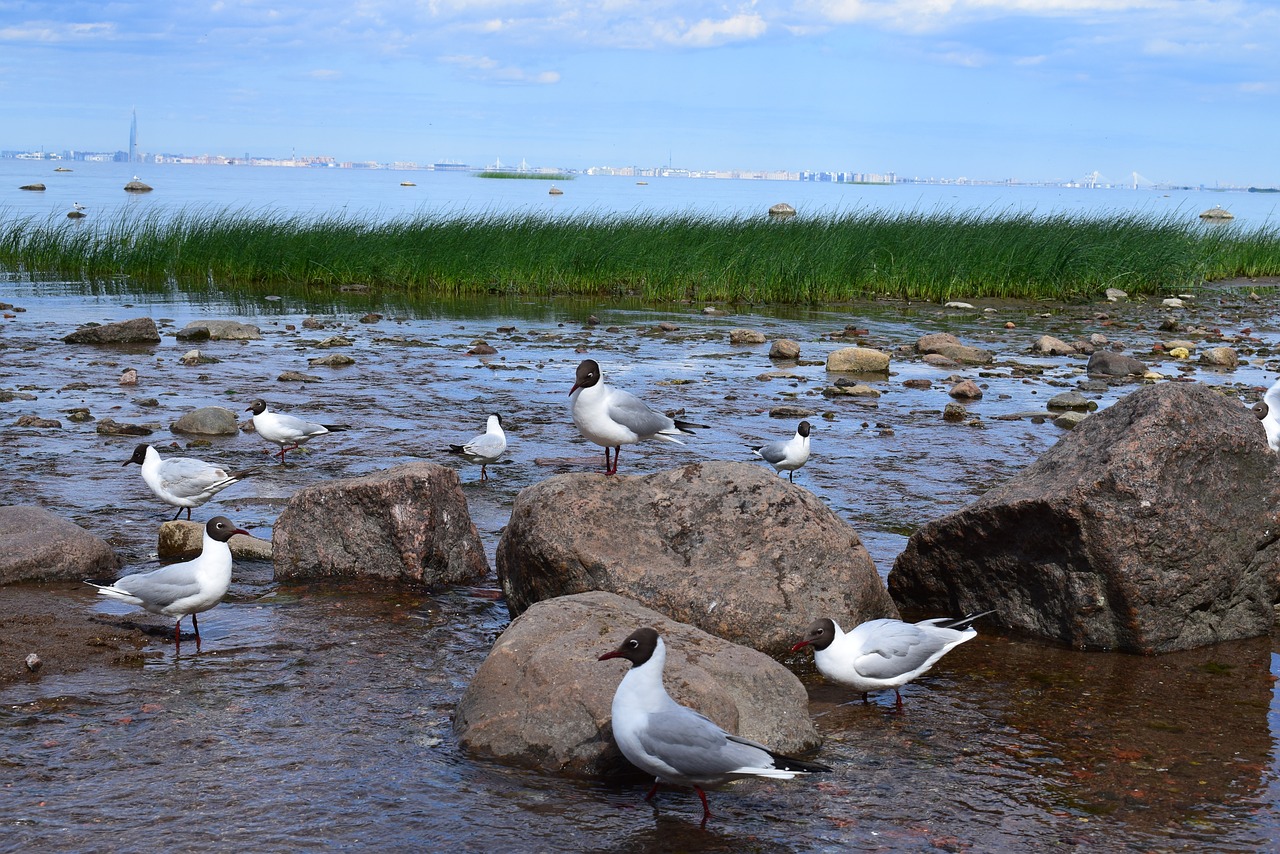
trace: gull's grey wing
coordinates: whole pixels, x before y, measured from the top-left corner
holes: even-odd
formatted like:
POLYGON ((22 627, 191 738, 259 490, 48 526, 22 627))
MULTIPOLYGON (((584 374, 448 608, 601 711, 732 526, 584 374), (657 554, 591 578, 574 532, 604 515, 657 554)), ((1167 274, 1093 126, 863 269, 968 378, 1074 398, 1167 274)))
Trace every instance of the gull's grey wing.
POLYGON ((767 462, 775 464, 784 460, 786 456, 787 448, 787 442, 781 441, 776 441, 767 444, 756 449, 756 453, 767 462))
POLYGON ((162 462, 159 472, 161 486, 173 495, 182 498, 190 498, 198 496, 210 490, 216 491, 233 482, 225 470, 199 460, 183 458, 175 458, 162 462))
POLYGON ((684 777, 705 778, 729 774, 743 768, 768 767, 771 761, 767 751, 753 742, 733 739, 721 728, 704 716, 686 708, 679 708, 650 715, 647 728, 639 735, 640 744, 649 754, 659 758, 684 777))
POLYGON ((861 645, 861 654, 856 665, 858 672, 869 678, 886 679, 910 672, 925 664, 930 658, 945 648, 951 640, 944 635, 926 631, 912 624, 890 620, 874 621, 882 625, 875 626, 861 645))
POLYGON ((671 430, 675 428, 674 421, 665 415, 652 409, 639 398, 625 391, 614 389, 608 401, 607 415, 615 421, 624 425, 638 435, 644 437, 653 436, 664 430, 671 430))
POLYGON ((151 572, 127 575, 117 580, 112 586, 128 593, 143 601, 146 605, 163 608, 179 600, 199 593, 200 587, 194 570, 187 562, 160 568, 151 572))
POLYGON ((292 415, 274 413, 278 427, 283 432, 304 436, 314 436, 329 432, 328 428, 318 423, 310 422, 292 415))
POLYGON ((483 434, 474 438, 463 447, 464 453, 478 457, 495 458, 503 453, 506 447, 506 442, 502 437, 492 434, 483 434))

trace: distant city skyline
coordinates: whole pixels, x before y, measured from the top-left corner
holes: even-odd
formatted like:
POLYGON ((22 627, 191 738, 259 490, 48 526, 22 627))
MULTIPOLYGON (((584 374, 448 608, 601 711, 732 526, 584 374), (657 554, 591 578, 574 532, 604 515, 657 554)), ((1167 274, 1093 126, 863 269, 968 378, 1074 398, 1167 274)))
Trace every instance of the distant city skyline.
POLYGON ((986 181, 1082 181, 1094 174, 1125 184, 1133 174, 1160 185, 1276 186, 1280 181, 1274 138, 1280 118, 1280 6, 1263 0, 735 0, 718 3, 621 0, 611 3, 434 0, 427 4, 279 0, 269 6, 239 0, 223 0, 196 16, 185 6, 106 4, 69 0, 56 8, 24 1, 13 6, 0 29, 0 109, 9 118, 4 146, 29 152, 81 145, 87 150, 267 157, 328 156, 339 162, 521 162, 562 169, 674 166, 693 171, 844 171, 986 181), (135 108, 139 120, 134 140, 127 133, 135 108))

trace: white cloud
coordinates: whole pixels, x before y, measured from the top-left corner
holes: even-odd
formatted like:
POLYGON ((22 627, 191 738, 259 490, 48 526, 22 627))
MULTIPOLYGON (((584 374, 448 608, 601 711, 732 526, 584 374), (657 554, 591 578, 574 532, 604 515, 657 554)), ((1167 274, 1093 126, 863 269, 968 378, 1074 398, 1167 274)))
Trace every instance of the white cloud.
POLYGON ((27 22, 20 25, 0 28, 0 42, 35 43, 47 43, 78 42, 110 39, 116 35, 116 24, 104 22, 88 23, 42 22, 27 22))
POLYGON ((692 47, 712 47, 734 42, 752 40, 763 36, 769 27, 758 13, 736 15, 722 20, 703 19, 687 26, 683 21, 659 22, 655 30, 660 40, 673 45, 692 47))
POLYGON ((511 65, 507 65, 486 56, 460 55, 440 56, 441 62, 454 66, 462 70, 474 79, 505 84, 521 84, 550 85, 560 82, 560 73, 552 71, 530 71, 511 65))

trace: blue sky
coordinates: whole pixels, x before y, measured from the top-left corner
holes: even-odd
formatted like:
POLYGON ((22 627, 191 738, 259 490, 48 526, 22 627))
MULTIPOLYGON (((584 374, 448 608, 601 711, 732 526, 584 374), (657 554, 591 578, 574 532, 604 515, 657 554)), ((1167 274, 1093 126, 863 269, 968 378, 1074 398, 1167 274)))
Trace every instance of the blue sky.
POLYGON ((137 107, 142 150, 186 154, 329 155, 341 160, 494 162, 560 167, 672 165, 683 168, 894 171, 903 176, 1035 180, 1080 178, 1091 172, 1122 182, 1136 172, 1154 182, 1280 185, 1280 4, 1272 0, 833 0, 682 2, 659 0, 305 0, 218 0, 194 2, 0 0, 0 148, 117 150, 127 148, 129 113, 137 107))

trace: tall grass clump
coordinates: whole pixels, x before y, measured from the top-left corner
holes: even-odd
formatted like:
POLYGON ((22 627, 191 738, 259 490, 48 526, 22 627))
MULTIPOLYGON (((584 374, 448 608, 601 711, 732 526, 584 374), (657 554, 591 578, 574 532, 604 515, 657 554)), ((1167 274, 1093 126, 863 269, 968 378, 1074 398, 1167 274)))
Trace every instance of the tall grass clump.
POLYGON ((549 216, 540 214, 422 215, 379 223, 343 216, 309 218, 290 214, 213 210, 127 214, 90 224, 29 218, 0 223, 0 267, 95 281, 124 276, 142 282, 174 281, 255 287, 367 285, 421 295, 623 295, 658 301, 687 299, 785 304, 817 304, 880 296, 939 301, 959 297, 1090 299, 1115 286, 1135 294, 1187 289, 1213 278, 1280 274, 1280 230, 1206 227, 1174 217, 953 213, 871 212, 775 221, 767 218, 653 214, 549 216))
POLYGON ((489 170, 475 173, 476 177, 490 179, 544 180, 563 181, 573 180, 574 176, 568 173, 550 172, 517 172, 502 170, 489 170))

